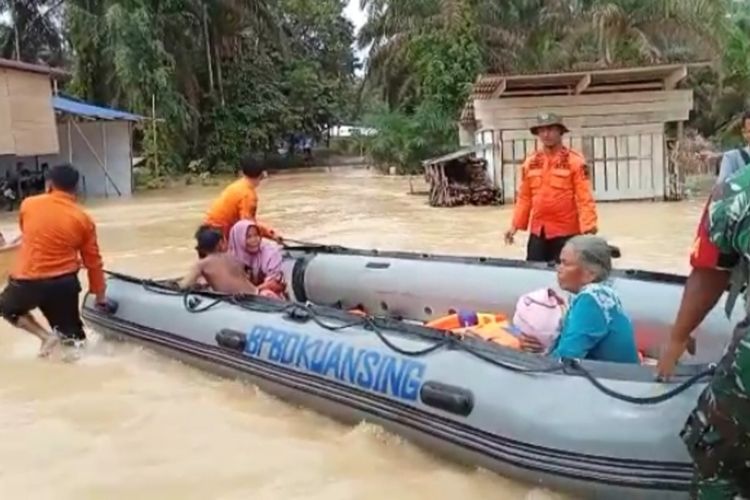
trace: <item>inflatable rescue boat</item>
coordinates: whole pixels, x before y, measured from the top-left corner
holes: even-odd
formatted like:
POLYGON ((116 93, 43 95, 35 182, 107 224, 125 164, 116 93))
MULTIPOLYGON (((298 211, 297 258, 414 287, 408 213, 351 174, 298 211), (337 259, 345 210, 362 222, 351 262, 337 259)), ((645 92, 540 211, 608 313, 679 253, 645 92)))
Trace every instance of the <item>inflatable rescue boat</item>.
MULTIPOLYGON (((533 290, 557 285, 552 266, 500 259, 356 250, 337 247, 309 245, 285 249, 284 269, 290 301, 284 302, 258 297, 229 297, 205 292, 180 293, 171 281, 149 281, 110 272, 106 289, 118 308, 107 311, 96 308, 92 296, 85 298, 83 318, 102 335, 135 341, 216 373, 246 379, 266 392, 346 422, 370 421, 439 454, 516 479, 587 498, 660 499, 687 498, 692 466, 678 434, 730 336, 734 318, 727 319, 720 304, 700 326, 695 356, 686 355, 670 383, 655 382, 654 367, 575 360, 555 360, 479 339, 451 334, 424 325, 461 310, 512 313, 519 296, 533 290)), ((635 326, 639 350, 656 359, 678 309, 685 277, 640 271, 616 271, 613 281, 635 326)))

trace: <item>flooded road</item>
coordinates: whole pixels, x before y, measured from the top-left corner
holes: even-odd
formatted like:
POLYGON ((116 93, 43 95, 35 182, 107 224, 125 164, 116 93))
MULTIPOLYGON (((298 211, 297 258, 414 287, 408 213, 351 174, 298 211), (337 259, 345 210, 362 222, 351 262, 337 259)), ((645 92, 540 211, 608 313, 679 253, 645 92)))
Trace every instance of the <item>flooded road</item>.
MULTIPOLYGON (((403 500, 542 499, 561 498, 553 493, 514 483, 490 473, 460 467, 433 457, 372 426, 347 427, 283 403, 240 383, 219 379, 132 346, 107 343, 92 335, 90 353, 75 365, 36 360, 37 343, 2 323, 0 332, 0 498, 49 499, 318 499, 333 500, 398 498, 403 500)), ((524 240, 506 248, 501 239, 510 219, 511 207, 435 209, 427 206, 426 197, 409 195, 407 179, 374 176, 366 170, 343 170, 328 174, 292 174, 271 177, 260 188, 260 218, 290 238, 360 247, 478 255, 523 257, 524 240)), ((109 200, 87 203, 97 222, 106 268, 146 277, 172 277, 183 272, 195 256, 191 236, 211 199, 221 188, 190 187, 144 194, 129 200, 109 200)), ((702 206, 701 202, 678 203, 629 203, 600 205, 600 232, 623 251, 617 266, 686 273, 687 255, 702 206)), ((7 216, 0 220, 3 230, 12 228, 16 222, 7 216)))

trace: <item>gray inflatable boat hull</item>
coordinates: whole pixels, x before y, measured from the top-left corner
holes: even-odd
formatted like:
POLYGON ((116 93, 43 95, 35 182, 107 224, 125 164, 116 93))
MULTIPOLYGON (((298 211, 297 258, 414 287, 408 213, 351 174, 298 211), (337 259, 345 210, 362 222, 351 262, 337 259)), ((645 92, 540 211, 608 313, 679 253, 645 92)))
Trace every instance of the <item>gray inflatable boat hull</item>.
MULTIPOLYGON (((638 405, 610 398, 577 373, 561 370, 554 360, 472 341, 446 343, 446 337, 431 330, 387 318, 368 323, 335 308, 364 305, 370 311, 421 320, 443 315, 453 308, 511 311, 519 294, 555 282, 551 270, 514 261, 376 253, 333 248, 289 251, 284 265, 293 296, 321 305, 301 308, 253 297, 234 304, 203 295, 186 296, 118 274, 108 277, 108 295, 119 304, 116 313, 97 311, 90 296, 85 299, 83 317, 103 335, 137 341, 179 359, 223 375, 245 379, 271 394, 347 422, 370 421, 452 459, 492 470, 509 477, 590 498, 686 498, 691 474, 689 459, 678 434, 703 385, 697 384, 678 396, 658 405, 638 405), (442 347, 420 357, 409 354, 438 345, 442 347)), ((647 325, 655 342, 660 342, 680 300, 680 277, 623 272, 615 281, 636 324, 647 325)), ((655 396, 673 385, 655 383, 652 368, 583 361, 586 370, 609 388, 635 397, 655 396)), ((730 335, 730 322, 714 313, 703 325, 705 337, 699 337, 699 355, 716 358, 730 335)), ((674 384, 704 368, 699 362, 683 366, 674 384)))

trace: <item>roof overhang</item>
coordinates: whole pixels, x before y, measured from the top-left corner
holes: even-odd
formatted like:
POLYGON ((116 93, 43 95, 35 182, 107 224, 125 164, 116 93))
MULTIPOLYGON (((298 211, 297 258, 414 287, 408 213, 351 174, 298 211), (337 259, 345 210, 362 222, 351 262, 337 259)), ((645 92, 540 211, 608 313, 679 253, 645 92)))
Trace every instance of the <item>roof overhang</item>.
POLYGON ((12 69, 14 70, 35 73, 48 75, 55 78, 64 79, 71 76, 70 72, 44 65, 33 64, 14 60, 0 58, 0 68, 12 69))
POLYGON ((58 95, 53 97, 53 106, 57 114, 74 116, 92 120, 121 121, 138 122, 146 119, 145 117, 138 115, 114 109, 94 105, 70 98, 58 95))
POLYGON ((454 152, 422 161, 422 165, 426 166, 434 164, 446 163, 446 162, 470 156, 492 147, 489 145, 478 144, 473 146, 462 148, 454 152))
POLYGON ((480 75, 473 86, 472 92, 461 114, 460 123, 470 123, 474 120, 473 101, 487 99, 505 99, 519 97, 582 95, 622 92, 655 91, 666 91, 675 89, 688 75, 689 70, 712 66, 711 62, 697 62, 688 64, 676 64, 623 68, 598 69, 586 71, 533 74, 524 74, 508 75, 492 74, 480 75))

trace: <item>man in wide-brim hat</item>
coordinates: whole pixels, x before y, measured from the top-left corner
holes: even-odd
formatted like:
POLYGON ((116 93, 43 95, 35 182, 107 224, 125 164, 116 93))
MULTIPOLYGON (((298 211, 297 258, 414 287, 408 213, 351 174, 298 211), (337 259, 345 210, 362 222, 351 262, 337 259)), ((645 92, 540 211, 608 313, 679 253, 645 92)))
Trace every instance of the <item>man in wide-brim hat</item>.
POLYGON ((557 127, 560 131, 561 135, 569 132, 569 129, 565 126, 561 117, 553 113, 542 113, 537 116, 535 124, 530 127, 530 132, 537 137, 541 128, 548 127, 557 127))
POLYGON ((597 233, 597 213, 583 155, 564 146, 562 142, 563 135, 569 131, 560 116, 552 113, 541 113, 530 128, 531 133, 542 143, 542 147, 527 157, 522 166, 521 181, 516 197, 516 201, 512 223, 505 235, 506 242, 511 243, 517 231, 529 229, 530 233, 527 249, 527 261, 558 262, 560 253, 567 240, 576 235, 597 233))

